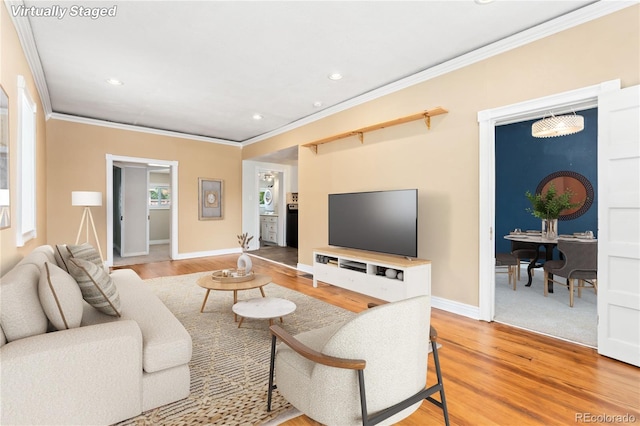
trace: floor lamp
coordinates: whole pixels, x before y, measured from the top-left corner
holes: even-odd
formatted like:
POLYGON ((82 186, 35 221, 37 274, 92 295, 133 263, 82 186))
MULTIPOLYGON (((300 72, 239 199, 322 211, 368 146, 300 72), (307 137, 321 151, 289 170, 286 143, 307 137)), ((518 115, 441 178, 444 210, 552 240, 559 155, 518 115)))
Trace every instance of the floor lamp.
POLYGON ((101 249, 93 218, 90 207, 95 206, 102 206, 102 192, 86 191, 72 191, 72 206, 83 206, 84 210, 78 231, 75 244, 79 243, 81 233, 85 226, 86 238, 86 242, 89 242, 89 224, 91 226, 101 260, 104 262, 104 258, 101 249))

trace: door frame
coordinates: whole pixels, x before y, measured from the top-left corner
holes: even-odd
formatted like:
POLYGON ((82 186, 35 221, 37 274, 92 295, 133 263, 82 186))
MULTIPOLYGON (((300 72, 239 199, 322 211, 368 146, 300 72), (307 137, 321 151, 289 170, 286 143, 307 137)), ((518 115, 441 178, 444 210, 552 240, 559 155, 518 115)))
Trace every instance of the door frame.
POLYGON ((479 319, 492 322, 495 314, 495 244, 494 240, 495 218, 495 126, 529 120, 547 115, 552 110, 556 113, 567 112, 597 107, 599 95, 605 93, 619 90, 621 86, 620 79, 603 82, 599 84, 496 108, 478 112, 479 134, 479 235, 478 243, 479 267, 479 319))
POLYGON ((165 166, 170 168, 171 184, 171 205, 170 209, 171 213, 170 230, 170 255, 171 259, 177 259, 179 255, 178 250, 178 182, 178 161, 173 161, 145 158, 121 156, 110 154, 106 154, 106 197, 107 241, 106 243, 107 247, 106 262, 107 266, 113 266, 113 206, 114 202, 113 197, 113 168, 114 162, 135 163, 141 164, 165 166))

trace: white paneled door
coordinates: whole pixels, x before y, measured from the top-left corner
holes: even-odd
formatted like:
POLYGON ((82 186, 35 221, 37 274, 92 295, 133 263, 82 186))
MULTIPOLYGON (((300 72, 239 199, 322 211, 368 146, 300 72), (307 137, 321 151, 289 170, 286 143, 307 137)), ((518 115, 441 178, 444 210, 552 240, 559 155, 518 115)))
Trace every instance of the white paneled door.
POLYGON ((142 167, 124 167, 122 170, 122 205, 121 228, 122 235, 121 240, 121 256, 124 257, 145 255, 149 255, 149 214, 147 196, 148 198, 148 174, 146 166, 142 167))
POLYGON ((628 88, 600 95, 598 103, 598 194, 599 240, 598 269, 598 353, 640 367, 640 85, 628 88))

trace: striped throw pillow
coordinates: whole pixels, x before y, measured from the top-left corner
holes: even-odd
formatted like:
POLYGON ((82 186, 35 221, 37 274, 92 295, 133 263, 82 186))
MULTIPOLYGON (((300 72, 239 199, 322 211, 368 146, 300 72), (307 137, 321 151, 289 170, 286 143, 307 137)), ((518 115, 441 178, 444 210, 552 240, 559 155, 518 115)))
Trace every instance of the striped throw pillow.
POLYGON ((72 258, 82 259, 91 262, 104 269, 102 260, 100 257, 99 253, 90 243, 84 243, 79 245, 67 245, 66 247, 69 253, 72 258))
POLYGON ((119 294, 116 287, 108 273, 101 267, 92 262, 82 259, 73 257, 69 259, 70 273, 79 285, 83 297, 85 301, 98 310, 108 315, 120 317, 120 308, 121 306, 119 294))

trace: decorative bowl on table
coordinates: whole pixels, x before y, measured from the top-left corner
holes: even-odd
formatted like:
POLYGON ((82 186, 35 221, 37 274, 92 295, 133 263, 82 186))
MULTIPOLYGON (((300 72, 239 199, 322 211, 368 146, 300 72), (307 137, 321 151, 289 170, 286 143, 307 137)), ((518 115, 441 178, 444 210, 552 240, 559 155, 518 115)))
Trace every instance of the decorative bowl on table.
POLYGON ((244 271, 240 271, 233 269, 226 269, 224 270, 219 270, 213 271, 211 276, 214 281, 233 283, 248 281, 254 279, 254 274, 252 270, 248 273, 241 273, 244 271))

